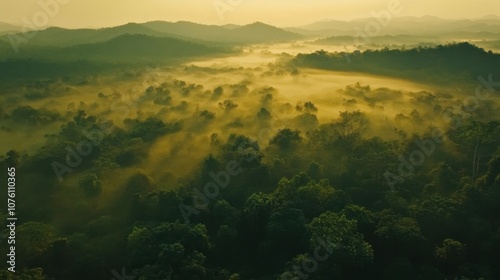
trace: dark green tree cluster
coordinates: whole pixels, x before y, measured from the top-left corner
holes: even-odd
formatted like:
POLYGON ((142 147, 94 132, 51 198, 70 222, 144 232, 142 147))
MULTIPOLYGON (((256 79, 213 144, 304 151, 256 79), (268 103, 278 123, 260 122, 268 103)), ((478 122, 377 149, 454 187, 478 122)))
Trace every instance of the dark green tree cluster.
POLYGON ((349 71, 355 71, 378 74, 428 82, 437 84, 475 81, 477 77, 486 73, 491 74, 496 78, 500 73, 500 55, 480 48, 467 42, 462 42, 432 47, 420 47, 409 49, 391 49, 387 48, 372 50, 367 50, 363 52, 357 51, 350 53, 330 53, 323 50, 308 54, 299 54, 292 60, 291 65, 302 67, 311 67, 323 69, 349 71))
MULTIPOLYGON (((500 122, 467 121, 460 127, 446 131, 446 144, 438 145, 422 164, 403 174, 397 173, 404 158, 421 147, 420 143, 429 138, 430 132, 391 140, 365 136, 371 122, 362 111, 341 112, 337 118, 306 133, 289 127, 279 130, 264 145, 245 135, 232 134, 226 140, 212 133, 210 152, 186 180, 168 181, 154 180, 147 170, 133 169, 148 157, 148 148, 161 136, 182 131, 182 123, 167 123, 157 118, 125 120, 123 128, 81 111, 56 134, 50 136, 45 146, 35 155, 27 155, 12 151, 5 156, 2 166, 15 165, 20 176, 18 194, 23 201, 18 214, 24 218, 18 229, 18 278, 1 271, 2 279, 111 279, 113 270, 120 271, 122 267, 137 279, 151 280, 170 279, 231 280, 242 279, 366 279, 367 275, 374 279, 498 279, 500 275, 498 264, 500 248, 500 122), (72 167, 61 183, 50 168, 53 161, 64 161, 68 153, 63 147, 77 147, 83 139, 99 141, 77 167, 72 167), (387 172, 396 173, 400 180, 387 180, 387 172), (81 131, 95 131, 92 138, 81 131), (102 132, 102 140, 95 132, 102 132)), ((302 107, 314 112, 312 103, 302 107)), ((3 242, 0 246, 4 252, 7 244, 3 242)))

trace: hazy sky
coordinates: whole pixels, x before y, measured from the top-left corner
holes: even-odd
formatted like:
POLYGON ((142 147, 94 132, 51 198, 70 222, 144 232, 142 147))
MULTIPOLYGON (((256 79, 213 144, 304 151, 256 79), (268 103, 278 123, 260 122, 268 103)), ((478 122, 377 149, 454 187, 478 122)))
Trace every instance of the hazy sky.
POLYGON ((5 22, 22 25, 24 17, 32 22, 38 18, 40 25, 48 21, 47 26, 78 27, 96 27, 120 25, 129 22, 144 22, 154 20, 176 21, 183 20, 216 25, 231 23, 242 24, 260 21, 283 27, 304 25, 316 21, 326 19, 338 19, 342 20, 356 18, 370 17, 372 12, 387 9, 388 4, 392 1, 399 1, 404 9, 398 16, 415 16, 432 15, 447 18, 475 18, 493 14, 500 15, 500 0, 494 0, 141 0, 0 0, 0 22, 5 22), (40 3, 58 3, 54 1, 59 1, 59 11, 44 19, 40 3), (215 6, 219 8, 218 12, 215 6))

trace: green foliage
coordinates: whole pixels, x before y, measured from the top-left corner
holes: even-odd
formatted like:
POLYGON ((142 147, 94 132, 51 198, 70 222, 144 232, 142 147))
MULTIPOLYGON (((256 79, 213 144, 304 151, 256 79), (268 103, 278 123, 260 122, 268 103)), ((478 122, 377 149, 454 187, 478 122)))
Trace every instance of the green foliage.
POLYGON ((230 100, 224 100, 223 102, 219 102, 219 107, 223 110, 227 112, 231 111, 237 108, 238 106, 239 105, 230 100))
POLYGON ((409 49, 391 49, 367 50, 363 52, 356 51, 349 54, 350 61, 346 61, 345 57, 338 53, 329 53, 323 50, 308 54, 298 54, 291 65, 324 69, 363 72, 386 75, 441 84, 443 83, 460 82, 464 80, 474 80, 483 73, 492 73, 495 77, 500 73, 498 68, 500 55, 482 49, 467 42, 463 42, 433 47, 420 47, 409 49))
POLYGON ((79 185, 81 189, 85 192, 86 195, 91 196, 95 196, 99 195, 102 189, 102 181, 98 178, 97 174, 91 173, 84 175, 84 177, 79 181, 79 185))
POLYGON ((410 249, 414 249, 424 244, 425 238, 421 233, 420 226, 414 219, 406 217, 401 218, 388 216, 384 216, 386 217, 382 217, 380 224, 375 232, 375 233, 380 240, 386 244, 394 244, 399 250, 410 249))
POLYGON ((9 280, 47 280, 51 279, 47 277, 44 273, 42 268, 35 268, 31 269, 22 269, 19 271, 14 272, 10 272, 3 268, 0 272, 0 279, 9 280))
MULTIPOLYGON (((0 108, 0 116, 5 122, 3 129, 7 134, 12 125, 31 130, 34 125, 52 130, 38 152, 30 148, 11 150, 0 158, 2 169, 15 165, 19 216, 23 220, 17 229, 18 267, 27 267, 15 276, 0 271, 0 279, 110 279, 110 271, 123 267, 137 279, 151 280, 304 279, 326 279, 400 279, 499 279, 500 271, 497 264, 500 250, 500 153, 500 124, 494 118, 496 96, 481 109, 461 120, 460 125, 441 128, 446 141, 425 155, 425 160, 391 189, 384 175, 386 171, 396 172, 421 149, 418 144, 431 138, 441 112, 452 107, 459 110, 471 105, 446 92, 406 92, 354 83, 331 95, 339 106, 352 106, 327 123, 319 123, 330 112, 322 108, 324 101, 287 102, 288 95, 271 86, 263 86, 246 79, 235 84, 211 84, 209 88, 165 75, 153 75, 150 70, 125 68, 118 81, 130 87, 124 91, 103 89, 87 95, 99 101, 71 102, 63 112, 17 104, 0 108), (358 108, 368 108, 392 114, 393 109, 383 103, 394 98, 408 99, 413 107, 396 112, 394 120, 358 108), (68 163, 68 148, 76 152, 81 141, 92 141, 92 151, 78 163, 68 163), (56 161, 70 167, 60 182, 50 165, 56 161), (114 104, 127 104, 123 120, 103 104, 114 104), (245 109, 243 97, 250 98, 254 107, 245 109), (146 80, 144 85, 133 86, 134 79, 146 80), (397 127, 382 127, 384 121, 397 127), (275 132, 262 137, 268 129, 275 132)), ((330 69, 348 67, 352 70, 406 77, 416 74, 416 79, 434 80, 440 70, 463 78, 476 73, 478 66, 463 69, 474 58, 496 73, 497 54, 486 53, 467 44, 405 50, 383 50, 352 53, 352 66, 344 65, 345 56, 322 51, 295 57, 302 65, 330 69), (463 65, 454 60, 464 57, 463 65)), ((160 61, 176 54, 197 56, 212 48, 175 40, 127 35, 110 40, 96 41, 84 46, 61 47, 61 61, 71 54, 81 54, 91 59, 107 53, 111 62, 128 54, 138 54, 137 61, 152 60, 163 45, 160 61), (145 40, 113 54, 109 47, 129 42, 132 38, 145 40), (101 54, 89 55, 98 48, 101 54)), ((27 85, 20 96, 5 96, 4 101, 22 99, 47 105, 45 98, 77 89, 68 85, 105 85, 108 77, 94 76, 76 80, 40 80, 27 85)), ((215 69, 191 65, 179 68, 170 65, 160 70, 181 77, 193 70, 200 77, 243 70, 246 75, 256 69, 236 68, 215 69)), ((49 62, 5 60, 0 65, 12 66, 15 73, 22 66, 40 76, 49 62)), ((264 75, 285 75, 278 62, 264 75)), ((61 66, 56 72, 68 71, 69 62, 54 62, 50 67, 61 66)), ((1 242, 2 252, 9 249, 6 242, 1 242)), ((256 24, 251 29, 268 28, 256 24)), ((78 67, 92 65, 82 61, 78 67)))
POLYGON ((363 237, 357 230, 357 224, 356 220, 349 220, 344 215, 340 215, 327 211, 312 220, 307 226, 311 234, 310 245, 313 250, 318 247, 322 247, 326 250, 332 252, 332 259, 335 263, 348 266, 361 266, 370 263, 373 259, 373 249, 371 245, 365 241, 363 237))
POLYGON ((465 252, 466 246, 459 242, 451 239, 444 239, 442 246, 436 248, 435 253, 435 258, 440 262, 445 263, 449 265, 457 265, 465 260, 465 252))
POLYGON ((269 144, 278 146, 279 148, 284 150, 286 151, 295 146, 296 144, 301 142, 302 138, 300 135, 300 131, 296 130, 292 130, 287 128, 288 129, 285 129, 279 130, 277 134, 270 140, 269 144))
POLYGON ((12 111, 11 117, 13 121, 21 123, 25 123, 34 125, 41 124, 46 124, 51 123, 59 119, 60 117, 59 113, 47 110, 48 109, 35 109, 30 106, 19 106, 12 111))
POLYGON ((271 119, 272 117, 271 113, 266 108, 262 107, 257 114, 257 118, 262 121, 266 121, 271 119))
POLYGON ((45 253, 51 244, 55 240, 55 236, 51 226, 47 224, 36 222, 27 222, 22 224, 16 229, 17 241, 17 254, 25 257, 22 261, 27 262, 32 261, 41 256, 45 253))
POLYGON ((123 122, 129 127, 130 131, 130 137, 132 138, 141 137, 145 142, 152 141, 161 136, 167 134, 174 133, 180 131, 182 127, 181 123, 177 122, 165 124, 164 122, 157 118, 149 117, 145 121, 133 120, 128 119, 123 122))
POLYGON ((152 182, 151 178, 142 172, 139 171, 132 175, 129 179, 126 188, 126 192, 129 194, 136 194, 142 192, 151 191, 152 189, 152 182))
POLYGON ((334 146, 339 145, 343 147, 349 148, 358 143, 363 135, 367 130, 369 126, 369 120, 362 112, 358 111, 351 112, 345 111, 340 113, 340 117, 334 120, 330 123, 321 125, 319 128, 309 133, 308 135, 312 142, 322 148, 330 149, 334 146))

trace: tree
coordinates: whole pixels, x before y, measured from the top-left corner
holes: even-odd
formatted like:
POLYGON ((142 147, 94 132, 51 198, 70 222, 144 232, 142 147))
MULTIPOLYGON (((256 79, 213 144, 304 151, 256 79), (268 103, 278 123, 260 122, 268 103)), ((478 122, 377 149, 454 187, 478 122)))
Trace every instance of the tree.
POLYGON ((296 108, 297 111, 302 112, 310 113, 317 112, 318 110, 318 109, 312 102, 308 101, 309 102, 301 103, 302 102, 297 103, 296 108))
POLYGON ((302 137, 300 136, 301 132, 297 130, 294 130, 287 128, 283 129, 279 129, 277 133, 269 142, 270 145, 274 145, 285 151, 289 151, 289 149, 294 147, 296 145, 302 141, 302 137))
POLYGON ((350 112, 344 111, 346 112, 340 112, 340 118, 336 120, 331 124, 334 131, 341 141, 349 141, 357 139, 361 137, 367 130, 369 125, 369 121, 365 114, 359 111, 350 112))
POLYGON ((266 109, 267 108, 262 107, 257 114, 257 118, 262 121, 267 121, 271 119, 272 117, 271 113, 266 109))
POLYGON ((206 274, 206 270, 204 266, 205 256, 202 252, 208 252, 211 248, 206 227, 200 224, 194 225, 188 225, 177 222, 175 223, 161 223, 155 226, 147 227, 134 227, 127 239, 127 249, 130 263, 139 268, 134 274, 142 277, 149 276, 144 279, 205 279, 206 274), (193 277, 187 277, 190 273, 193 277))
POLYGON ((8 167, 17 167, 19 164, 20 159, 20 155, 17 151, 13 150, 11 150, 5 155, 7 156, 6 161, 8 167))
POLYGON ((313 143, 323 146, 330 147, 338 143, 343 147, 349 148, 355 146, 369 127, 369 121, 365 114, 359 111, 350 112, 346 111, 344 112, 340 112, 339 118, 334 120, 330 123, 321 125, 319 128, 309 133, 308 136, 313 143))
POLYGON ((500 143, 499 141, 500 137, 500 122, 496 121, 491 121, 487 123, 472 121, 471 122, 460 126, 454 131, 452 132, 452 136, 457 143, 463 144, 472 158, 471 166, 473 171, 471 172, 473 180, 477 179, 481 170, 481 163, 485 163, 492 152, 497 148, 500 143))
POLYGON ((283 178, 279 181, 278 185, 275 189, 271 195, 271 198, 274 203, 281 206, 286 206, 294 203, 296 195, 297 189, 302 186, 306 186, 311 180, 311 179, 307 174, 302 172, 295 176, 291 179, 283 178))
POLYGON ((455 224, 458 216, 460 205, 452 199, 446 198, 439 195, 430 195, 419 201, 414 205, 410 206, 410 211, 411 215, 418 223, 422 231, 422 234, 431 242, 439 242, 451 232, 455 230, 455 224))
POLYGON ((286 256, 285 260, 297 254, 302 250, 307 249, 306 230, 306 219, 302 210, 301 209, 287 208, 280 208, 272 213, 269 218, 266 231, 267 240, 270 242, 271 249, 269 253, 279 256, 285 255, 286 256))
POLYGON ((322 166, 318 163, 314 161, 310 163, 309 166, 307 173, 311 178, 316 180, 320 180, 322 176, 321 167, 322 166))
POLYGON ((456 267, 462 263, 465 259, 465 250, 466 246, 458 241, 451 239, 445 239, 442 244, 442 246, 438 246, 434 251, 434 255, 437 261, 447 266, 451 266, 456 267))
POLYGON ((239 105, 235 103, 231 100, 224 100, 223 102, 219 102, 219 107, 223 110, 227 112, 231 111, 237 108, 238 106, 239 105))
POLYGON ((219 200, 213 203, 213 207, 210 214, 211 218, 211 225, 216 228, 222 225, 227 225, 236 228, 241 220, 241 213, 236 208, 231 206, 227 201, 223 200, 219 200))
POLYGON ((345 215, 339 215, 333 212, 327 211, 312 220, 307 226, 311 234, 310 243, 311 249, 323 248, 332 255, 327 261, 346 267, 353 267, 363 266, 369 263, 373 260, 373 250, 371 245, 365 241, 363 237, 357 230, 357 221, 347 219, 345 215))
POLYGON ((335 197, 336 190, 329 184, 328 180, 323 180, 318 183, 311 181, 305 186, 300 186, 297 190, 293 200, 299 208, 304 210, 306 217, 311 218, 316 216, 328 210, 340 210, 332 208, 341 208, 344 206, 339 207, 338 203, 335 201, 335 197))
POLYGON ((271 203, 269 195, 261 193, 254 193, 246 200, 244 210, 243 209, 244 217, 244 225, 246 229, 245 233, 253 240, 258 240, 263 237, 268 219, 271 212, 271 203))
POLYGON ((365 237, 373 235, 375 228, 375 215, 369 210, 362 206, 354 204, 350 204, 345 207, 340 213, 344 215, 349 219, 356 220, 358 229, 365 237))
POLYGON ((234 160, 238 162, 242 167, 247 168, 257 167, 260 166, 262 157, 259 144, 255 141, 243 135, 231 134, 228 138, 226 142, 221 148, 221 158, 223 162, 228 162, 234 160))
POLYGON ((149 228, 145 228, 133 227, 131 232, 127 238, 127 250, 129 254, 129 261, 134 265, 141 266, 153 262, 155 258, 155 253, 156 249, 153 244, 153 236, 151 231, 149 228))
POLYGON ((0 279, 5 280, 49 280, 49 279, 45 274, 44 276, 44 272, 42 268, 33 268, 31 269, 21 269, 20 271, 16 271, 15 273, 10 272, 6 269, 2 269, 0 272, 0 279))
POLYGON ((224 92, 224 88, 220 86, 219 86, 213 90, 212 99, 216 100, 217 99, 221 96, 222 96, 224 92))
POLYGON ((17 240, 16 245, 17 253, 24 258, 20 260, 28 263, 31 261, 33 261, 40 257, 44 254, 55 239, 52 227, 46 224, 38 222, 27 222, 20 225, 17 229, 17 240))
POLYGON ((458 187, 458 179, 457 181, 458 176, 451 167, 451 166, 443 162, 442 161, 439 165, 430 172, 433 177, 433 181, 425 187, 426 191, 447 194, 457 189, 458 187))
POLYGON ((319 122, 317 116, 314 114, 306 112, 301 114, 297 116, 293 119, 295 124, 300 128, 307 131, 312 130, 318 127, 319 122))
POLYGON ((143 171, 139 171, 129 177, 126 187, 126 193, 130 195, 134 195, 140 193, 150 191, 152 191, 152 187, 153 183, 151 178, 147 175, 142 172, 143 171))
POLYGON ((84 191, 87 196, 91 196, 91 197, 99 195, 102 189, 102 182, 95 173, 88 173, 84 175, 84 176, 79 182, 79 184, 80 188, 84 191))
POLYGON ((420 255, 426 240, 422 234, 418 222, 411 218, 405 217, 398 217, 389 215, 382 217, 379 225, 375 233, 382 245, 381 246, 385 248, 392 248, 385 252, 394 255, 420 255))
POLYGON ((494 184, 499 185, 500 185, 500 156, 496 155, 498 156, 493 157, 488 163, 488 170, 485 175, 485 176, 481 178, 480 185, 484 185, 490 187, 494 184))

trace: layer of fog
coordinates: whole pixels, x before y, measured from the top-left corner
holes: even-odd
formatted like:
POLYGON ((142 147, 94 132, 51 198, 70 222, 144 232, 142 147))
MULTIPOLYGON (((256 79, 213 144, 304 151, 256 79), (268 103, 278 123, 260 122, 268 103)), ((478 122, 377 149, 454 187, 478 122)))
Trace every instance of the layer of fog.
MULTIPOLYGON (((299 43, 294 45, 261 46, 247 49, 242 55, 187 63, 179 67, 154 67, 142 68, 135 71, 99 77, 88 77, 80 84, 66 84, 62 81, 52 82, 65 90, 59 94, 49 94, 45 97, 27 98, 28 88, 20 87, 18 91, 1 97, 3 114, 9 116, 18 106, 26 106, 58 113, 59 117, 45 123, 18 123, 6 117, 0 132, 0 137, 7 140, 2 142, 1 153, 14 149, 33 154, 46 142, 44 135, 57 133, 61 126, 71 120, 78 110, 84 110, 87 114, 110 120, 117 126, 127 130, 126 119, 145 120, 150 117, 155 117, 166 123, 179 122, 183 125, 181 131, 160 137, 148 144, 146 157, 135 165, 113 173, 105 178, 127 178, 114 173, 129 174, 141 169, 155 181, 175 182, 199 168, 201 162, 212 150, 214 141, 225 141, 231 133, 243 134, 257 141, 262 148, 266 147, 272 134, 285 127, 299 129, 305 137, 307 132, 338 117, 339 112, 360 110, 366 114, 371 122, 367 137, 378 136, 387 139, 399 138, 397 131, 402 130, 412 134, 427 131, 429 126, 448 127, 447 119, 442 116, 444 108, 465 105, 468 96, 473 96, 474 92, 468 89, 463 90, 438 88, 403 80, 357 73, 346 73, 308 69, 293 69, 281 63, 289 57, 280 53, 292 50, 307 52, 307 48, 299 43), (268 133, 262 134, 263 128, 268 133)), ((476 111, 491 117, 495 116, 494 104, 498 101, 492 97, 487 104, 481 103, 476 111)), ((106 185, 120 186, 120 179, 107 179, 106 185)), ((72 180, 63 183, 70 185, 72 180)))

